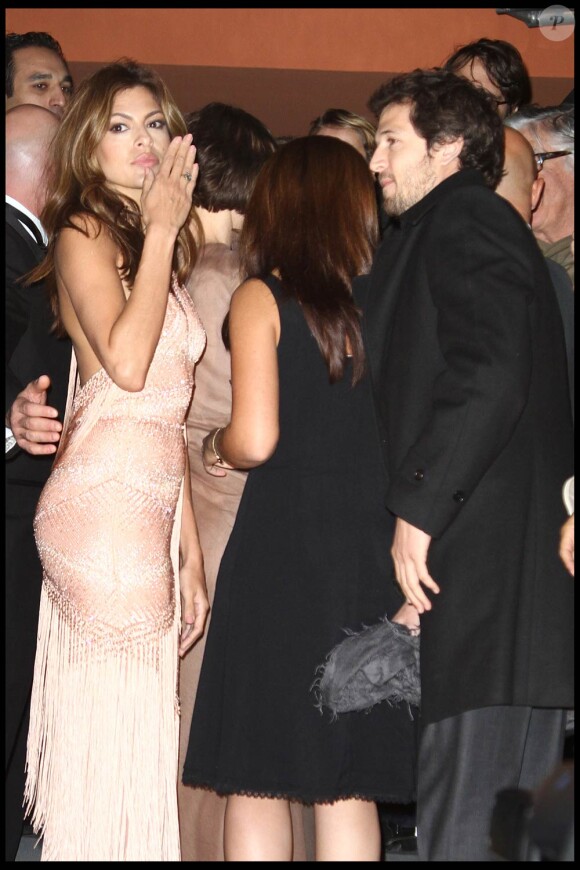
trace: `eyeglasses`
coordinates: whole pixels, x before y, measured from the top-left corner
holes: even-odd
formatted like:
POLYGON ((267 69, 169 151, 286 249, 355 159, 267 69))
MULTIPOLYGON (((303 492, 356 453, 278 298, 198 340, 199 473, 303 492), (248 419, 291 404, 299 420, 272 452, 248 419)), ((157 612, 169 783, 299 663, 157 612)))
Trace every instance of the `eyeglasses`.
POLYGON ((493 105, 497 112, 500 107, 508 104, 508 101, 495 96, 495 95, 478 84, 474 85, 486 95, 486 96, 493 105))
POLYGON ((572 154, 572 151, 568 150, 560 150, 558 151, 553 151, 537 153, 534 154, 537 165, 538 171, 542 169, 543 163, 547 160, 555 158, 572 154))

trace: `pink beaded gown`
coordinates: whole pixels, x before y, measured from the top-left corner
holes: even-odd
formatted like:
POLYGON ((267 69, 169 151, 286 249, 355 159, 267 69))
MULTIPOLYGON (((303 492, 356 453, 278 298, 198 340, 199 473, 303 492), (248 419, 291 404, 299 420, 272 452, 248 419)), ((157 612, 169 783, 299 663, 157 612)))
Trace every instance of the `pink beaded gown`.
POLYGON ((142 392, 122 391, 101 368, 75 394, 63 445, 37 506, 35 534, 44 573, 28 745, 26 803, 33 808, 33 828, 43 834, 42 860, 161 861, 180 860, 177 802, 179 704, 177 699, 179 608, 174 556, 178 541, 178 502, 185 466, 184 424, 193 389, 195 365, 205 346, 205 333, 189 294, 173 279, 162 333, 142 392))

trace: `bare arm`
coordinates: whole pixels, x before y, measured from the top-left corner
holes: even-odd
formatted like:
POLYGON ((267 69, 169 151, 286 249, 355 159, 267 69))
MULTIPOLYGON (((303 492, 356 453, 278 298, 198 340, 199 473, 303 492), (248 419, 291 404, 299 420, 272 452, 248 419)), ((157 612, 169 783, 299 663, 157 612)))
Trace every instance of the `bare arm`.
POLYGON ((220 467, 212 447, 215 431, 210 432, 203 443, 204 463, 209 473, 223 477, 223 467, 250 469, 263 463, 275 452, 279 435, 279 396, 277 346, 280 335, 280 322, 276 301, 263 281, 252 279, 243 283, 233 294, 230 312, 230 335, 232 366, 232 416, 229 425, 220 431, 215 439, 215 447, 226 463, 220 467))
POLYGON ((57 242, 55 262, 63 320, 74 344, 82 382, 103 366, 113 381, 126 391, 142 390, 159 338, 165 316, 174 248, 178 232, 187 219, 191 208, 192 183, 182 177, 189 172, 195 181, 198 169, 193 164, 195 153, 189 134, 182 139, 178 137, 171 142, 155 177, 149 169, 145 178, 141 199, 145 237, 142 255, 132 290, 127 299, 118 271, 118 253, 112 240, 105 231, 98 232, 98 225, 93 219, 85 221, 88 237, 79 230, 63 229, 57 242))
POLYGON ((186 460, 180 541, 180 566, 179 579, 182 604, 182 628, 178 655, 183 656, 203 634, 209 610, 209 606, 204 571, 203 559, 193 507, 192 499, 189 460, 186 452, 186 460))

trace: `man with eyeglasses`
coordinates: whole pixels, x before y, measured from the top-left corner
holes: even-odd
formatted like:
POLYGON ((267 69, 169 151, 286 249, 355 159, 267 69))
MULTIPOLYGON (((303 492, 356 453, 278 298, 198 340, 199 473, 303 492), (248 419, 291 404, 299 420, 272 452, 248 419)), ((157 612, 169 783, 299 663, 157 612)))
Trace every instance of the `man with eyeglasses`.
POLYGON ((502 40, 482 38, 456 50, 445 62, 444 67, 457 75, 467 79, 490 95, 496 110, 502 120, 531 100, 531 86, 529 76, 521 55, 513 45, 502 40))
MULTIPOLYGON (((504 125, 505 154, 504 159, 504 174, 496 188, 496 193, 511 203, 531 229, 532 216, 542 197, 544 186, 543 174, 540 170, 542 161, 551 158, 545 154, 535 154, 529 142, 519 131, 504 125)), ((553 260, 545 258, 562 317, 568 369, 568 382, 572 415, 574 417, 574 295, 572 283, 564 268, 553 260)), ((561 152, 549 152, 554 155, 561 152)))
POLYGON ((538 168, 544 181, 544 191, 532 218, 532 229, 545 256, 554 260, 565 268, 574 283, 574 260, 571 245, 574 222, 574 107, 570 105, 550 107, 531 105, 523 108, 506 120, 506 125, 521 132, 533 148, 538 168))

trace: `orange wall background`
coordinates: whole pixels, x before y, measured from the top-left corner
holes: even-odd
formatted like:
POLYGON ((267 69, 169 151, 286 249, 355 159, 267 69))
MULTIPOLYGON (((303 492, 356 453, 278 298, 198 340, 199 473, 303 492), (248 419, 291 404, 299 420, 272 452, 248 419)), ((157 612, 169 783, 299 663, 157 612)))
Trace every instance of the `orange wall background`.
POLYGON ((559 43, 547 39, 539 28, 529 28, 522 22, 505 15, 497 15, 494 9, 123 9, 8 9, 6 13, 6 31, 46 30, 58 39, 68 60, 108 62, 126 55, 148 64, 281 69, 364 71, 405 71, 418 67, 439 65, 455 47, 483 36, 508 40, 521 51, 531 76, 573 78, 573 36, 559 43))

